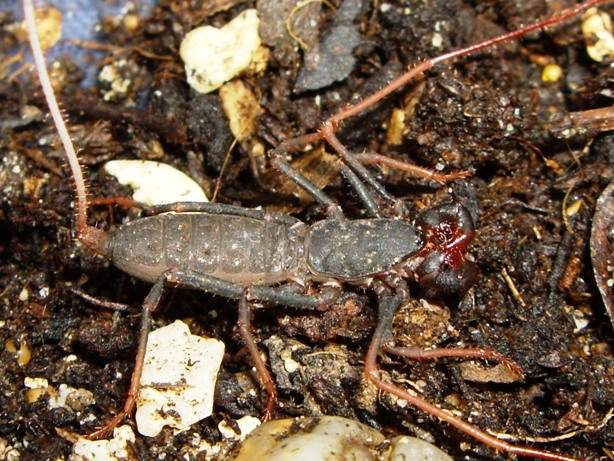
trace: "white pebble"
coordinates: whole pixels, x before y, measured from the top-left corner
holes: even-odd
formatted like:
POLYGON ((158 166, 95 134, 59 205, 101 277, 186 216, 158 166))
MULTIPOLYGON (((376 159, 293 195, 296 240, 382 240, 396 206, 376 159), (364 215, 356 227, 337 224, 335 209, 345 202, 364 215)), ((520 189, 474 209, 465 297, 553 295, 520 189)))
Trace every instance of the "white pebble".
POLYGON ((260 419, 247 415, 235 421, 237 425, 240 433, 236 433, 234 429, 227 423, 223 420, 218 424, 218 428, 221 434, 224 438, 231 439, 235 439, 241 441, 245 439, 251 432, 261 425, 260 419))
POLYGON ((59 385, 55 394, 50 396, 49 403, 49 408, 69 408, 75 411, 82 411, 85 407, 94 403, 95 401, 92 392, 84 389, 76 389, 65 384, 59 385))
POLYGON ((135 436, 130 426, 125 425, 114 429, 114 437, 110 440, 91 441, 84 438, 79 438, 77 442, 73 445, 72 452, 68 459, 71 461, 94 461, 98 460, 111 461, 119 461, 129 459, 133 459, 131 455, 132 451, 128 442, 135 443, 135 436))
POLYGON ((427 442, 411 437, 398 437, 392 440, 390 446, 382 452, 386 438, 378 431, 355 421, 339 417, 327 416, 316 418, 303 418, 278 420, 267 422, 256 428, 234 452, 226 459, 237 461, 250 461, 264 459, 268 461, 289 461, 299 459, 307 459, 321 461, 370 461, 376 459, 391 461, 453 461, 451 457, 427 442))
POLYGON ((215 339, 203 338, 191 334, 186 324, 177 320, 172 324, 152 332, 149 337, 141 383, 142 387, 137 401, 136 420, 139 433, 146 436, 156 436, 166 424, 180 432, 187 429, 193 424, 211 415, 213 406, 215 383, 224 352, 224 343, 215 339))
POLYGON ((21 291, 18 298, 20 300, 18 301, 24 302, 28 301, 29 297, 29 293, 28 289, 24 287, 21 291))
POLYGON ((612 33, 611 17, 606 13, 595 8, 591 8, 583 14, 582 30, 587 46, 587 53, 594 61, 601 62, 605 60, 614 58, 614 37, 612 33))
POLYGON ((24 386, 29 389, 44 389, 48 388, 49 384, 46 378, 35 378, 25 377, 24 380, 24 386))
POLYGON ((217 89, 224 83, 230 80, 249 66, 261 42, 258 32, 259 20, 255 9, 249 9, 244 11, 220 29, 210 26, 204 26, 193 30, 187 34, 180 46, 180 56, 184 62, 188 82, 191 87, 202 93, 208 93, 217 89))
POLYGON ((120 184, 132 187, 134 191, 133 197, 135 201, 151 206, 179 202, 191 201, 196 202, 207 202, 208 200, 202 188, 192 179, 180 171, 166 164, 147 160, 114 160, 105 164, 104 168, 107 173, 115 177, 120 184))

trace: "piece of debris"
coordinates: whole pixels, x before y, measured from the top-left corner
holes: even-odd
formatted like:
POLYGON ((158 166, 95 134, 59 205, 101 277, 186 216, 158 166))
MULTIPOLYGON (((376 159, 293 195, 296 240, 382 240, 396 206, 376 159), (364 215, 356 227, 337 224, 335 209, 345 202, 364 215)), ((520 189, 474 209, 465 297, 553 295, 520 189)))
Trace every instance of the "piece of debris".
POLYGON ((591 259, 596 283, 603 300, 604 305, 614 327, 614 214, 614 180, 606 188, 598 200, 593 218, 592 225, 590 247, 591 259))
POLYGON ((353 50, 361 42, 361 37, 354 23, 355 18, 361 10, 361 0, 345 0, 337 12, 331 28, 325 33, 319 44, 305 54, 304 63, 300 70, 294 88, 295 92, 301 92, 323 88, 328 86, 335 82, 345 79, 353 69, 356 60, 353 54, 353 50))
POLYGON ((273 49, 273 57, 284 67, 292 67, 298 64, 300 57, 299 48, 299 40, 306 50, 310 50, 317 44, 322 4, 318 2, 301 2, 297 0, 258 0, 256 5, 261 22, 260 27, 260 34, 263 44, 273 49), (290 34, 291 32, 295 37, 294 39, 290 34))
POLYGON ((220 89, 220 96, 223 108, 225 113, 228 118, 231 131, 234 137, 239 141, 243 141, 251 137, 254 133, 256 129, 255 118, 263 112, 260 106, 259 97, 246 85, 242 81, 238 80, 223 85, 220 89))
MULTIPOLYGON (((45 51, 52 47, 59 41, 62 36, 62 28, 63 16, 61 11, 52 7, 48 7, 41 9, 37 9, 35 13, 37 21, 36 28, 43 51, 45 51)), ((26 41, 27 32, 27 27, 24 20, 22 24, 23 34, 23 40, 26 41)))
POLYGON ((486 367, 474 362, 462 362, 459 366, 463 379, 470 381, 482 383, 496 383, 505 384, 523 381, 524 376, 520 375, 514 370, 502 363, 496 365, 492 367, 486 367))

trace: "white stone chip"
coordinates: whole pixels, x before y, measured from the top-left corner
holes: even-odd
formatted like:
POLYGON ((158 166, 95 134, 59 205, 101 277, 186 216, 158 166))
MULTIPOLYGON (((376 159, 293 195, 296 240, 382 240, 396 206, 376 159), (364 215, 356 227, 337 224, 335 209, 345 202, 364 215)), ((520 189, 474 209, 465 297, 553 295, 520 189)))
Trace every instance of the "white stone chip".
POLYGON ((47 389, 49 386, 48 380, 44 378, 35 378, 25 377, 24 380, 24 386, 29 389, 47 389))
POLYGON ((114 160, 105 164, 104 168, 107 173, 115 177, 120 184, 132 187, 134 191, 133 197, 135 201, 151 206, 179 202, 207 202, 208 200, 202 188, 192 179, 180 171, 166 164, 147 160, 114 160))
POLYGON ((86 407, 94 403, 95 403, 94 397, 92 392, 85 389, 76 389, 65 384, 58 385, 57 392, 51 393, 49 400, 49 408, 68 408, 77 412, 81 411, 86 407))
POLYGON ((252 416, 247 415, 235 421, 239 429, 240 433, 236 433, 234 429, 229 426, 227 422, 223 420, 218 424, 218 428, 222 436, 227 439, 234 439, 240 441, 244 440, 248 435, 261 425, 261 420, 252 416))
POLYGON ((217 89, 224 83, 230 80, 248 67, 260 45, 261 41, 258 31, 259 25, 259 20, 255 9, 249 9, 244 11, 220 29, 210 26, 198 27, 187 34, 180 46, 180 56, 184 62, 188 84, 197 91, 203 93, 208 93, 217 89))
POLYGON ((215 383, 224 352, 224 345, 221 341, 192 335, 184 322, 177 321, 172 324, 152 332, 149 337, 141 383, 142 387, 137 401, 136 420, 139 433, 146 436, 156 436, 166 424, 179 432, 188 429, 191 425, 211 415, 213 406, 215 383))
POLYGON ((114 437, 110 440, 91 441, 80 437, 76 443, 72 446, 72 452, 69 456, 68 461, 121 461, 133 459, 131 449, 128 442, 135 443, 135 436, 130 426, 125 425, 114 429, 114 437))

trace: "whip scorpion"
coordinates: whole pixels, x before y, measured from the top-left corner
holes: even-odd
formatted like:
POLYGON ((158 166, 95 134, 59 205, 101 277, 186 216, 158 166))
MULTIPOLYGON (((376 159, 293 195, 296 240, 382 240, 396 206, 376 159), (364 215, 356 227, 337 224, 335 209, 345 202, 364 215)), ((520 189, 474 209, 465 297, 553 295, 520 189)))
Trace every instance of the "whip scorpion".
POLYGON ((459 58, 571 18, 606 0, 591 0, 509 33, 423 61, 381 89, 357 103, 343 108, 322 123, 319 131, 282 142, 269 155, 272 166, 307 191, 324 210, 326 218, 316 223, 306 223, 286 214, 221 204, 181 203, 156 207, 153 215, 123 225, 109 233, 87 224, 87 200, 85 183, 79 162, 50 85, 36 32, 32 0, 23 0, 37 71, 55 124, 60 134, 76 185, 76 239, 133 277, 154 284, 142 308, 142 324, 135 366, 126 404, 116 416, 89 437, 103 437, 132 412, 137 396, 152 312, 157 307, 165 285, 192 288, 239 300, 239 327, 268 394, 265 419, 274 414, 276 395, 275 384, 250 332, 250 301, 313 310, 324 309, 336 300, 346 284, 374 290, 378 301, 379 319, 365 361, 365 377, 382 391, 396 396, 495 449, 523 456, 562 461, 570 461, 574 458, 535 448, 514 445, 487 433, 461 418, 381 377, 376 361, 382 349, 394 355, 417 358, 451 356, 467 358, 478 357, 499 361, 520 374, 519 366, 499 353, 486 349, 441 349, 419 352, 393 347, 389 342, 393 314, 410 296, 410 287, 415 284, 448 294, 464 294, 476 281, 477 269, 466 253, 475 235, 471 213, 460 203, 443 204, 426 210, 412 220, 407 219, 404 203, 388 192, 363 164, 378 164, 443 182, 468 176, 463 172, 444 174, 424 170, 379 154, 350 152, 335 135, 342 122, 357 115, 440 63, 459 58), (286 159, 289 154, 319 142, 328 143, 343 161, 342 174, 364 206, 366 219, 347 219, 335 201, 294 168, 286 159), (388 206, 384 212, 380 204, 383 200, 388 206))

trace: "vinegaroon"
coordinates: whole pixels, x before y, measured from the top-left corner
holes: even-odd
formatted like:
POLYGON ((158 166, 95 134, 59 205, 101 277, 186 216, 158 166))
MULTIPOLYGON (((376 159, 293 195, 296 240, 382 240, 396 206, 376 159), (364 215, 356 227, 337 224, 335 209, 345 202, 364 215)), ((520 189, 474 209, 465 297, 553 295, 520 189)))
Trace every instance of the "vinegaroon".
POLYGON ((179 214, 158 214, 131 222, 108 234, 87 224, 87 198, 83 174, 49 82, 36 32, 32 0, 23 0, 37 70, 50 110, 66 151, 76 185, 76 234, 79 241, 136 278, 154 284, 143 305, 138 353, 127 400, 122 411, 90 437, 101 437, 130 415, 137 397, 152 312, 157 307, 165 284, 189 287, 239 300, 239 327, 269 395, 265 418, 273 411, 276 393, 275 385, 259 353, 249 328, 249 301, 310 309, 324 308, 338 297, 343 282, 374 289, 379 300, 379 319, 365 362, 365 376, 380 389, 402 399, 496 449, 523 456, 563 461, 576 459, 532 448, 513 445, 488 434, 456 416, 381 378, 377 365, 377 356, 382 348, 393 354, 410 357, 460 356, 496 359, 519 372, 515 364, 494 351, 482 349, 450 349, 429 351, 419 354, 387 345, 393 313, 409 296, 408 283, 414 282, 449 293, 464 293, 476 280, 476 266, 464 256, 475 232, 471 214, 460 204, 443 205, 427 210, 411 223, 405 220, 403 203, 390 194, 364 167, 363 163, 381 164, 441 181, 464 177, 463 173, 441 175, 375 154, 351 154, 335 135, 340 123, 360 113, 438 63, 455 59, 573 17, 606 0, 591 0, 531 25, 486 41, 423 61, 376 93, 339 111, 323 123, 320 131, 283 142, 269 154, 272 165, 311 194, 326 211, 328 219, 309 225, 285 214, 218 204, 184 203, 156 207, 156 213, 173 211, 179 214), (342 172, 365 207, 369 219, 346 220, 336 202, 289 165, 286 154, 318 141, 326 141, 344 161, 342 172), (390 204, 397 215, 387 219, 372 194, 372 190, 390 204), (301 285, 320 284, 318 295, 306 295, 301 285))

